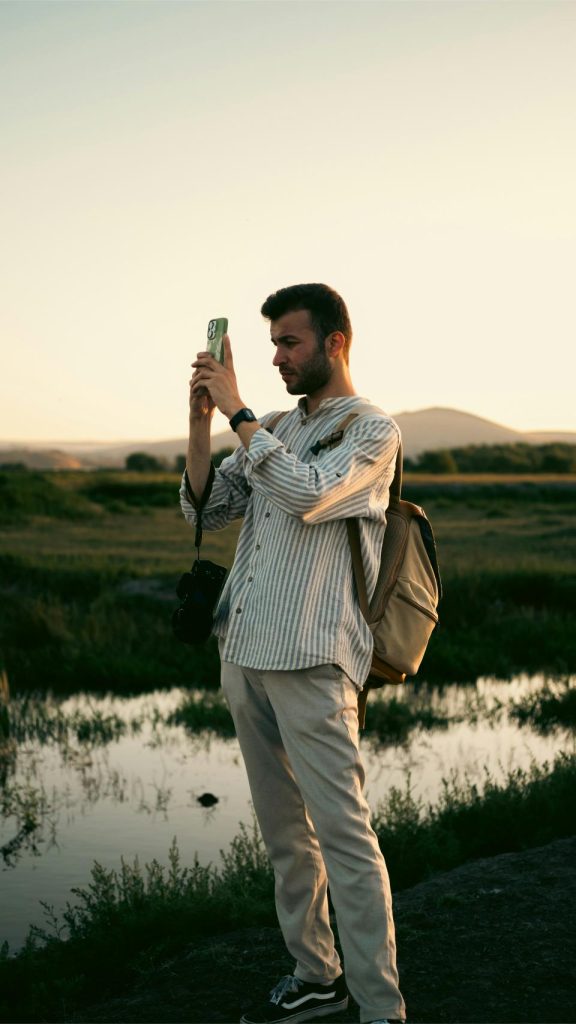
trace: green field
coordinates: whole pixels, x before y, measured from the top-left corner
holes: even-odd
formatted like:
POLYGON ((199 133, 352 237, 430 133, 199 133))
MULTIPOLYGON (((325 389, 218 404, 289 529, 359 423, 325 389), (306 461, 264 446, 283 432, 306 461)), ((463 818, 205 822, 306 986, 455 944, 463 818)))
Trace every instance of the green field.
MULTIPOLYGON (((172 684, 217 685, 218 663, 214 642, 199 650, 181 645, 171 635, 170 616, 177 603, 174 588, 180 573, 189 568, 194 557, 193 532, 181 516, 178 501, 179 478, 173 474, 107 473, 4 473, 0 475, 0 516, 4 522, 0 542, 0 578, 3 612, 0 628, 0 648, 11 685, 18 689, 113 689, 125 692, 172 684)), ((470 681, 487 674, 507 675, 523 671, 565 674, 576 671, 576 583, 575 478, 496 478, 406 478, 405 495, 424 506, 435 528, 445 595, 440 608, 440 627, 433 636, 419 677, 430 682, 470 681)), ((202 556, 230 566, 240 523, 205 537, 202 556)))

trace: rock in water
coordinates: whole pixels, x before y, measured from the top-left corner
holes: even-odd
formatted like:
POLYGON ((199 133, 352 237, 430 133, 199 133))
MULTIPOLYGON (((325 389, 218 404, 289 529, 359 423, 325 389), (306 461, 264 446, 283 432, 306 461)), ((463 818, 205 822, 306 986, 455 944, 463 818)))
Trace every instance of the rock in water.
POLYGON ((197 797, 197 802, 199 803, 204 807, 210 807, 214 805, 219 802, 219 798, 212 793, 206 792, 197 797))

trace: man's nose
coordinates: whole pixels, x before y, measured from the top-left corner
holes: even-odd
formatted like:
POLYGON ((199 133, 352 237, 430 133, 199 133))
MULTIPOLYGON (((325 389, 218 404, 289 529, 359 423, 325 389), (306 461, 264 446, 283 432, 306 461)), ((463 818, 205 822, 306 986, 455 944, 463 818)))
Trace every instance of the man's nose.
POLYGON ((283 357, 281 353, 278 348, 276 348, 273 360, 273 366, 280 366, 283 361, 283 357))

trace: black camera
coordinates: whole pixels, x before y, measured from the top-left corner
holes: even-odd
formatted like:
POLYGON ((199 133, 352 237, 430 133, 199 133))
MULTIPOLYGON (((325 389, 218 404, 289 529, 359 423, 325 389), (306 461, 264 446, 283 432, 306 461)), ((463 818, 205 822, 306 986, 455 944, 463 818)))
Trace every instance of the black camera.
POLYGON ((213 614, 227 574, 227 569, 208 560, 197 560, 193 565, 191 571, 183 574, 177 585, 176 592, 182 603, 174 612, 172 618, 172 627, 175 637, 186 644, 201 644, 211 635, 213 623, 213 614))

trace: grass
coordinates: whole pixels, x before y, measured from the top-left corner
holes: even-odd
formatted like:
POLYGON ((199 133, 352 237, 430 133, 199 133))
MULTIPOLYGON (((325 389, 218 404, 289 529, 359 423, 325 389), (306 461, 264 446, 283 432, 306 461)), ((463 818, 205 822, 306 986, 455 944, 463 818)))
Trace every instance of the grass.
POLYGON ((37 564, 15 555, 2 555, 0 559, 0 568, 8 596, 4 601, 4 613, 0 627, 0 643, 12 689, 52 689, 61 692, 80 689, 100 691, 112 689, 125 692, 135 692, 164 686, 193 684, 216 687, 219 675, 218 653, 214 639, 201 649, 180 645, 171 632, 171 614, 179 603, 174 590, 175 580, 170 577, 158 580, 161 590, 148 593, 146 576, 138 583, 144 585, 144 593, 132 592, 124 585, 132 578, 123 565, 94 567, 63 561, 58 566, 37 564))
MULTIPOLYGON (((129 718, 113 712, 107 714, 98 708, 65 712, 53 694, 27 693, 15 697, 1 707, 3 713, 1 734, 7 743, 5 754, 0 747, 0 764, 9 762, 17 745, 27 742, 58 745, 65 755, 77 743, 87 750, 116 742, 126 735, 140 733, 147 722, 155 729, 160 725, 182 727, 193 736, 202 731, 210 731, 226 739, 235 735, 234 727, 227 703, 221 690, 198 690, 190 692, 175 710, 163 716, 156 707, 129 718)), ((366 734, 373 740, 402 743, 414 729, 428 730, 443 729, 460 722, 476 722, 483 719, 500 720, 505 713, 521 725, 528 725, 546 734, 558 728, 573 729, 576 725, 576 688, 568 680, 563 684, 546 684, 538 691, 518 701, 498 701, 489 707, 475 693, 460 712, 450 714, 433 705, 426 687, 410 687, 407 696, 384 696, 382 691, 372 691, 367 704, 366 717, 366 734)))
POLYGON ((230 737, 235 735, 234 725, 227 705, 221 691, 211 693, 191 695, 175 711, 168 715, 166 721, 167 725, 183 725, 188 732, 195 733, 201 730, 211 730, 221 736, 230 737))
POLYGON ((151 473, 98 471, 89 473, 64 471, 60 472, 0 471, 0 523, 17 523, 40 515, 66 519, 98 517, 107 512, 117 514, 136 508, 146 511, 153 508, 174 506, 174 496, 180 478, 174 473, 151 473))
POLYGON ((366 708, 366 733, 375 735, 381 740, 386 741, 401 742, 406 739, 411 731, 418 727, 425 729, 442 728, 447 727, 451 720, 448 716, 442 715, 433 709, 426 699, 417 698, 409 702, 395 697, 385 700, 374 694, 369 696, 366 708))
MULTIPOLYGON (((43 786, 34 786, 28 783, 17 786, 13 786, 5 779, 0 794, 0 812, 3 818, 12 818, 15 823, 17 833, 26 836, 37 830, 40 822, 50 810, 49 798, 43 786)), ((0 851, 6 862, 14 853, 13 843, 8 843, 9 849, 6 854, 4 846, 0 851)))
MULTIPOLYGON (((175 950, 192 949, 201 938, 236 928, 275 923, 272 871, 255 826, 242 829, 219 866, 181 865, 175 841, 170 850, 167 869, 155 861, 146 866, 122 861, 119 871, 94 864, 90 885, 73 891, 74 901, 59 919, 51 908, 45 905, 46 928, 32 928, 25 948, 13 958, 5 946, 0 964, 0 1021, 64 1020, 100 994, 103 976, 109 996, 120 990, 149 965, 164 962, 175 950)), ((573 797, 576 775, 576 755, 561 754, 552 765, 511 772, 501 785, 487 776, 482 789, 456 778, 447 780, 439 803, 428 807, 415 800, 408 785, 404 791, 394 790, 375 816, 374 825, 387 860, 394 891, 474 858, 535 846, 576 833, 576 806, 573 797)))
MULTIPOLYGON (((111 689, 124 693, 175 685, 217 687, 219 675, 218 647, 213 639, 203 647, 183 646, 172 635, 170 620, 178 598, 170 598, 172 580, 158 580, 165 592, 133 593, 124 590, 121 575, 62 568, 39 571, 23 562, 16 569, 13 559, 10 567, 11 591, 0 626, 0 643, 11 684, 16 690, 50 688, 62 692, 79 689, 99 691, 111 689)), ((576 634, 573 610, 576 606, 576 580, 565 574, 543 572, 475 572, 445 577, 445 596, 441 609, 440 627, 433 635, 418 678, 432 682, 473 681, 483 675, 509 676, 517 673, 542 671, 563 676, 576 670, 576 634)))
MULTIPOLYGON (((199 649, 184 647, 172 638, 170 617, 178 602, 173 588, 194 557, 193 534, 177 507, 179 479, 175 474, 104 473, 4 474, 28 517, 8 523, 0 540, 0 590, 5 608, 0 627, 0 646, 13 689, 115 689, 127 692, 170 685, 217 686, 219 667, 215 643, 199 649), (50 516, 35 514, 38 480, 46 482, 46 493, 59 496, 50 516), (83 508, 81 518, 58 513, 76 503, 83 508)), ((440 607, 440 627, 433 635, 418 678, 432 682, 471 681, 483 675, 543 671, 563 675, 576 671, 576 632, 574 628, 576 539, 573 523, 576 509, 576 485, 573 478, 559 480, 472 479, 406 479, 405 496, 424 504, 436 532, 445 596, 440 607)), ((228 566, 233 560, 239 526, 238 522, 222 532, 204 535, 203 556, 228 566)))
POLYGON ((69 490, 60 486, 56 477, 38 472, 0 472, 0 522, 4 525, 18 523, 32 515, 41 515, 67 519, 74 519, 97 515, 99 510, 93 507, 85 497, 76 490, 69 490))
POLYGON ((247 919, 260 924, 272 924, 275 916, 271 893, 273 886, 273 874, 256 828, 242 828, 227 852, 222 854, 221 868, 181 865, 175 840, 169 852, 167 869, 156 861, 141 867, 136 859, 131 865, 123 860, 119 872, 95 863, 88 888, 72 890, 77 902, 68 906, 61 919, 45 904, 46 929, 32 928, 26 946, 16 958, 11 958, 5 946, 0 957, 0 1021, 63 1020, 66 1008, 98 996, 105 976, 107 991, 114 991, 141 970, 146 962, 156 962, 206 935, 245 925, 247 919))
POLYGON ((529 770, 517 769, 510 771, 504 783, 497 783, 486 773, 483 787, 454 776, 445 780, 442 794, 437 804, 427 806, 413 798, 408 781, 405 792, 396 789, 376 813, 373 824, 389 867, 394 888, 400 889, 411 885, 433 873, 450 869, 470 860, 545 844, 553 839, 576 834, 576 803, 573 798, 576 781, 576 755, 560 753, 552 766, 534 764, 529 770))
POLYGON ((18 744, 33 741, 40 744, 54 743, 66 747, 72 742, 93 746, 103 746, 119 739, 129 732, 136 733, 141 730, 144 720, 143 716, 133 718, 129 721, 114 713, 107 714, 98 708, 92 708, 88 714, 77 709, 71 712, 64 712, 59 702, 51 694, 25 694, 19 698, 11 700, 7 708, 10 738, 18 744))
POLYGON ((539 692, 528 696, 513 704, 508 713, 521 724, 528 724, 545 734, 550 732, 559 727, 572 728, 576 727, 576 689, 567 682, 560 690, 547 686, 543 687, 539 692))
MULTIPOLYGON (((393 697, 385 700, 379 695, 370 697, 367 707, 366 720, 366 732, 384 741, 403 742, 412 730, 418 727, 428 729, 447 726, 451 719, 434 711, 426 698, 408 702, 393 697)), ((167 725, 183 725, 191 734, 202 730, 210 730, 225 738, 235 735, 234 725, 226 702, 221 691, 191 695, 173 712, 166 719, 167 725)))
POLYGON ((440 628, 433 634, 420 675, 429 682, 473 681, 483 675, 496 675, 504 678, 517 673, 543 671, 559 675, 572 673, 576 666, 576 635, 574 616, 576 605, 576 577, 566 569, 553 571, 519 566, 514 570, 487 565, 449 575, 446 581, 445 594, 440 610, 440 628))

